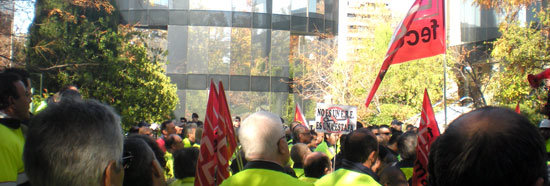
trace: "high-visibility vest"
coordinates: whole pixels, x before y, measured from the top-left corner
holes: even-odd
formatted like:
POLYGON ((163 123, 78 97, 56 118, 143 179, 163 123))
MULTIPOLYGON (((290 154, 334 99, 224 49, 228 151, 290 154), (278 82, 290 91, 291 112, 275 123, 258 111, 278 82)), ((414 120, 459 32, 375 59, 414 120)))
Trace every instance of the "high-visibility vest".
POLYGON ((222 186, 303 186, 312 186, 313 184, 301 181, 289 175, 282 172, 271 170, 265 169, 261 169, 249 168, 251 169, 246 169, 234 175, 223 181, 222 186))
POLYGON ((302 168, 293 168, 294 171, 298 179, 299 178, 304 176, 304 169, 302 168))
POLYGON ((315 183, 318 179, 319 178, 308 177, 305 176, 298 178, 299 180, 310 183, 315 183))
POLYGON ((407 180, 411 179, 413 175, 414 170, 413 167, 401 167, 400 169, 404 174, 405 175, 407 180))
POLYGON ((323 142, 319 144, 315 150, 315 152, 320 152, 324 153, 331 159, 335 156, 336 152, 334 148, 335 147, 329 147, 327 143, 324 140, 323 142))
POLYGON ((6 183, 21 184, 27 182, 28 178, 25 173, 24 168, 23 159, 23 149, 25 141, 21 128, 13 129, 6 126, 0 123, 0 183, 6 183))
POLYGON ((194 186, 195 178, 193 177, 186 177, 182 179, 177 179, 168 186, 194 186))
POLYGON ((370 176, 366 174, 342 168, 341 168, 336 171, 330 174, 324 176, 317 181, 315 183, 316 186, 332 186, 339 185, 337 186, 344 185, 359 185, 376 186, 380 186, 380 185, 375 179, 370 176))

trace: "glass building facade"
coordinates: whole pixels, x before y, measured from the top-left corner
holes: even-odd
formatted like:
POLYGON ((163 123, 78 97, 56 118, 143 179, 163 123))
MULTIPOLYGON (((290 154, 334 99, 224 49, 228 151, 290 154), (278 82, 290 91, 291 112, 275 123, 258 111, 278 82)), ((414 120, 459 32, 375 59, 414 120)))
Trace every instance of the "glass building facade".
POLYGON ((289 85, 292 62, 289 62, 294 52, 308 52, 300 50, 312 39, 317 39, 316 33, 337 34, 338 0, 117 0, 118 5, 123 21, 144 28, 166 29, 168 33, 167 40, 168 62, 166 66, 166 73, 177 86, 180 103, 175 111, 176 117, 185 116, 190 119, 191 113, 198 113, 202 119, 205 112, 210 79, 223 82, 233 116, 244 116, 259 110, 268 110, 277 114, 283 114, 289 94, 293 93, 289 85))

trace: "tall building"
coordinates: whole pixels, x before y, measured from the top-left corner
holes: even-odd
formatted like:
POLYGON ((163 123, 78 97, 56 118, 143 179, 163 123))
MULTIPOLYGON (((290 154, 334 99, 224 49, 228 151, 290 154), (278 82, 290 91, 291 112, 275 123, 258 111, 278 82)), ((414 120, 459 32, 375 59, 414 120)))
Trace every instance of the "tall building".
POLYGON ((117 0, 122 19, 130 24, 137 24, 138 27, 152 29, 162 29, 167 31, 167 40, 168 62, 166 69, 167 74, 177 86, 180 103, 175 113, 177 117, 183 116, 190 117, 191 113, 197 113, 201 115, 205 113, 210 78, 215 82, 222 81, 227 92, 230 108, 233 116, 245 116, 258 110, 266 110, 283 115, 288 96, 292 91, 289 86, 293 53, 304 47, 309 39, 318 39, 316 33, 337 34, 338 14, 338 0, 117 0))
POLYGON ((340 5, 338 27, 338 58, 347 61, 358 61, 357 54, 365 45, 361 43, 365 40, 374 38, 374 31, 379 24, 390 24, 391 14, 388 4, 389 0, 339 0, 340 5))

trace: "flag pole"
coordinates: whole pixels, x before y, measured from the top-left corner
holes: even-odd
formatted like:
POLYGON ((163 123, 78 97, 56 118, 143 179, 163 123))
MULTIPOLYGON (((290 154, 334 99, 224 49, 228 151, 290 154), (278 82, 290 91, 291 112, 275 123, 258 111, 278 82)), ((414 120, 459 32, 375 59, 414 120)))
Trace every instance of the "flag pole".
POLYGON ((445 129, 447 126, 447 100, 446 91, 446 87, 447 81, 446 83, 447 75, 447 71, 446 73, 447 66, 446 62, 447 60, 447 56, 445 52, 444 57, 444 64, 443 62, 444 70, 444 88, 443 92, 444 92, 443 96, 444 106, 444 123, 445 129))

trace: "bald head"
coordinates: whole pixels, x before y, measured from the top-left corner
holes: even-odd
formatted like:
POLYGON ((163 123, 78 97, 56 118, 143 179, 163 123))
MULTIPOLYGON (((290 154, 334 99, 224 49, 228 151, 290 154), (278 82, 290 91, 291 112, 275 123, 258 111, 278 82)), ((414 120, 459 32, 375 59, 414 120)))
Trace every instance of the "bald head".
POLYGON ((332 166, 330 160, 326 154, 319 152, 314 152, 307 155, 304 160, 304 173, 306 177, 321 178, 322 176, 331 172, 331 168, 332 166))
POLYGON ((524 117, 508 109, 495 107, 486 107, 468 113, 461 116, 451 123, 445 132, 432 145, 429 158, 429 169, 430 178, 429 182, 434 185, 532 185, 545 179, 546 169, 545 163, 546 159, 544 143, 536 128, 524 117))
POLYGON ((292 159, 294 163, 303 163, 303 161, 304 157, 310 153, 311 153, 311 151, 306 144, 300 143, 299 143, 292 146, 290 154, 291 158, 292 159))

